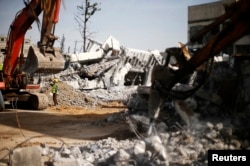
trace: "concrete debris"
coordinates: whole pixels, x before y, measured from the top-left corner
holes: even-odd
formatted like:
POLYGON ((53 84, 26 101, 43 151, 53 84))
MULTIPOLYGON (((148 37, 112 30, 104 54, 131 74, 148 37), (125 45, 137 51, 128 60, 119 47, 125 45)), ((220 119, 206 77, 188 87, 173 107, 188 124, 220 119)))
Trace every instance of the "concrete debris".
POLYGON ((26 148, 16 149, 13 153, 11 157, 11 165, 14 166, 18 166, 22 165, 29 166, 40 166, 41 158, 41 154, 39 148, 35 147, 28 147, 26 148))
POLYGON ((57 74, 53 75, 49 74, 37 77, 35 76, 34 80, 39 80, 48 81, 49 78, 55 77, 61 80, 66 81, 72 82, 75 88, 88 90, 93 89, 105 88, 110 88, 115 86, 134 85, 150 85, 151 72, 154 66, 158 64, 162 64, 164 54, 157 50, 147 51, 135 49, 128 48, 120 46, 120 42, 111 36, 102 44, 93 40, 89 40, 89 47, 86 52, 82 53, 77 53, 69 55, 66 55, 66 59, 69 59, 65 70, 57 74))
MULTIPOLYGON (((79 144, 68 147, 65 145, 61 148, 55 148, 42 145, 39 147, 31 147, 21 148, 13 152, 11 159, 12 159, 12 163, 23 163, 32 162, 32 165, 50 163, 53 165, 67 166, 69 165, 73 166, 88 165, 171 165, 203 165, 207 163, 207 159, 206 157, 208 149, 238 149, 241 145, 240 141, 233 139, 229 142, 225 143, 223 134, 216 128, 211 128, 211 125, 207 126, 207 124, 211 124, 215 126, 220 126, 220 123, 215 124, 211 122, 202 123, 202 127, 199 131, 195 130, 186 131, 186 130, 181 131, 179 130, 164 132, 160 134, 151 136, 146 136, 142 139, 128 139, 118 140, 115 138, 110 137, 92 142, 86 142, 80 146, 79 144), (213 135, 215 132, 217 136, 207 137, 207 135, 213 135), (31 160, 28 156, 32 156, 33 156, 31 160)), ((219 128, 221 132, 224 128, 219 128)), ((249 145, 246 149, 250 149, 249 145)))

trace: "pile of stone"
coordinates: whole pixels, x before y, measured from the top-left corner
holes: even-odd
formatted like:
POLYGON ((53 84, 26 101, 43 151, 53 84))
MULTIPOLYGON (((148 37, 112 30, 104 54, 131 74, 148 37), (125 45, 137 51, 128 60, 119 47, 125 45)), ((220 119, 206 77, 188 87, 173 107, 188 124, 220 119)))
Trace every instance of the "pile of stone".
MULTIPOLYGON (((64 82, 60 81, 59 80, 58 87, 59 87, 58 94, 58 102, 60 105, 75 106, 83 106, 87 104, 90 102, 87 96, 79 90, 64 82)), ((51 90, 50 82, 48 82, 44 85, 43 90, 49 98, 49 105, 53 105, 52 95, 51 90)))
POLYGON ((92 98, 98 99, 102 101, 125 101, 130 98, 132 94, 136 93, 137 89, 137 86, 114 86, 116 87, 111 87, 108 89, 97 89, 89 91, 83 91, 84 94, 92 98))
MULTIPOLYGON (((118 101, 120 102, 125 101, 133 94, 136 93, 137 87, 138 86, 120 86, 112 87, 109 89, 103 89, 85 90, 81 90, 75 87, 73 87, 71 83, 65 82, 60 80, 58 84, 59 89, 58 96, 58 102, 61 106, 61 104, 69 106, 95 106, 103 102, 118 101)), ((49 98, 50 105, 53 105, 50 82, 45 82, 42 89, 44 93, 46 93, 49 98)))
MULTIPOLYGON (((44 165, 64 166, 68 165, 75 166, 89 166, 104 165, 117 166, 130 165, 132 166, 139 165, 143 166, 152 165, 158 166, 163 165, 207 165, 207 153, 209 149, 239 149, 241 148, 250 149, 249 140, 241 141, 236 138, 233 132, 233 128, 222 123, 218 123, 214 124, 210 122, 201 121, 197 120, 195 124, 191 127, 180 130, 170 131, 167 125, 162 122, 156 125, 156 132, 148 137, 145 133, 141 133, 140 136, 128 139, 123 139, 119 140, 114 137, 110 137, 92 142, 84 142, 84 143, 71 146, 66 146, 65 144, 60 148, 48 147, 44 144, 38 148, 39 152, 37 150, 33 150, 33 156, 35 151, 40 158, 40 162, 44 165)), ((21 161, 17 162, 16 160, 22 160, 18 156, 23 155, 21 150, 15 150, 11 159, 17 163, 25 163, 25 161, 21 161)))

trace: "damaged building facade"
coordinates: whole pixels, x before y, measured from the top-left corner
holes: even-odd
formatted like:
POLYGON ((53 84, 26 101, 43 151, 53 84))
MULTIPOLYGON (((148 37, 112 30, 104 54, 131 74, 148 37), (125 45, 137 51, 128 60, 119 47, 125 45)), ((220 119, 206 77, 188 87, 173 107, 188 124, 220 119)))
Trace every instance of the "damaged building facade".
POLYGON ((78 87, 81 89, 89 89, 108 88, 116 86, 124 86, 143 85, 150 86, 151 82, 150 80, 153 67, 157 64, 163 64, 163 57, 162 53, 158 50, 142 50, 125 47, 120 45, 120 43, 117 39, 112 36, 110 36, 102 43, 93 40, 89 40, 89 44, 86 52, 79 53, 77 52, 66 56, 69 60, 70 64, 69 69, 63 73, 60 73, 54 76, 57 77, 62 77, 65 81, 69 80, 70 84, 74 84, 74 87, 78 87), (68 73, 77 73, 80 78, 74 81, 68 77, 67 78, 68 73))
MULTIPOLYGON (((7 39, 6 35, 0 35, 0 62, 3 63, 4 57, 6 53, 6 45, 7 39)), ((30 39, 25 39, 24 44, 23 50, 25 58, 27 57, 28 50, 29 48, 32 44, 32 40, 30 39)))
MULTIPOLYGON (((190 41, 190 39, 196 32, 200 30, 207 25, 211 23, 217 18, 223 14, 224 14, 230 4, 237 1, 238 0, 224 0, 220 1, 192 6, 188 6, 188 41, 190 41)), ((250 34, 248 34, 240 39, 232 45, 227 48, 224 52, 224 53, 237 56, 238 55, 250 55, 250 34)), ((202 40, 197 43, 190 43, 190 48, 194 48, 193 49, 201 47, 215 34, 221 30, 219 29, 215 29, 214 31, 210 32, 211 33, 205 36, 204 36, 202 40)), ((223 26, 222 24, 221 27, 223 26)))

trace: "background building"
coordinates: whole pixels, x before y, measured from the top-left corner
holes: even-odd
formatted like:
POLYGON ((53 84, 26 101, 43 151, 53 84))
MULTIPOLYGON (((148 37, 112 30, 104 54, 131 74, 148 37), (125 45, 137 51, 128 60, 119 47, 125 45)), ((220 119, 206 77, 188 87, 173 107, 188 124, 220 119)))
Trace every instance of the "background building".
MULTIPOLYGON (((6 50, 6 48, 7 36, 3 35, 0 35, 0 62, 3 62, 5 56, 6 50)), ((25 39, 24 44, 23 51, 25 59, 27 56, 28 50, 29 48, 32 44, 32 40, 30 39, 25 39)))
MULTIPOLYGON (((210 3, 197 5, 188 7, 188 41, 190 41, 190 39, 194 33, 201 29, 205 26, 213 22, 215 19, 224 14, 228 6, 232 3, 238 1, 236 0, 223 0, 219 1, 210 3)), ((236 42, 232 45, 225 49, 224 52, 230 55, 234 55, 238 54, 245 55, 250 55, 250 34, 248 35, 243 37, 236 42)), ((191 48, 196 48, 200 47, 204 44, 215 34, 221 29, 223 25, 222 24, 219 28, 211 32, 205 36, 204 36, 202 40, 196 43, 191 43, 190 49, 191 48)))

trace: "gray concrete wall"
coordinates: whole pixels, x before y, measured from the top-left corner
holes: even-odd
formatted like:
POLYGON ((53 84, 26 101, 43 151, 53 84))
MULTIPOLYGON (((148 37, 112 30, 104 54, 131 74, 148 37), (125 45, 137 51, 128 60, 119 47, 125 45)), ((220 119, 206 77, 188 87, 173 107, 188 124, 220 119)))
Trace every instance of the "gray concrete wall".
POLYGON ((199 5, 191 6, 188 7, 188 23, 199 22, 201 21, 212 20, 220 16, 225 12, 223 6, 221 2, 219 1, 220 2, 215 2, 204 4, 199 5))
MULTIPOLYGON (((238 0, 222 0, 220 1, 212 2, 210 3, 197 5, 191 6, 188 7, 188 41, 189 41, 191 36, 195 33, 201 28, 211 23, 217 18, 225 13, 226 8, 232 4, 233 3, 237 1, 238 0)), ((236 54, 241 54, 241 52, 239 52, 235 49, 237 44, 237 46, 250 45, 250 35, 248 35, 243 37, 236 42, 235 42, 233 47, 231 48, 233 49, 227 49, 232 51, 228 52, 229 54, 233 54, 238 53, 236 54)), ((198 44, 191 46, 194 48, 199 47, 198 44)), ((247 49, 244 49, 244 55, 247 51, 247 49)))

